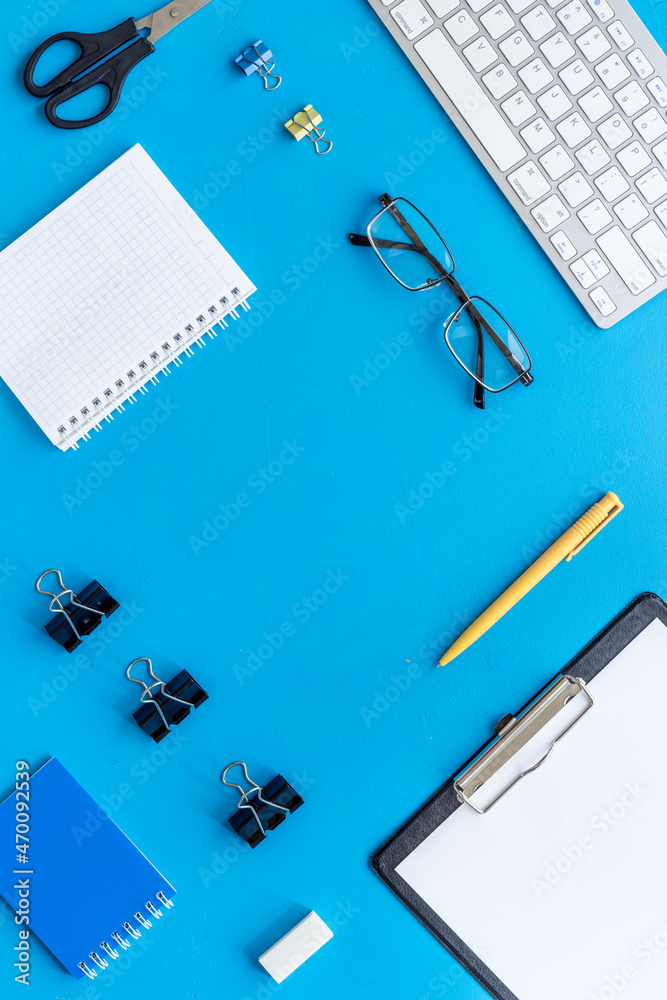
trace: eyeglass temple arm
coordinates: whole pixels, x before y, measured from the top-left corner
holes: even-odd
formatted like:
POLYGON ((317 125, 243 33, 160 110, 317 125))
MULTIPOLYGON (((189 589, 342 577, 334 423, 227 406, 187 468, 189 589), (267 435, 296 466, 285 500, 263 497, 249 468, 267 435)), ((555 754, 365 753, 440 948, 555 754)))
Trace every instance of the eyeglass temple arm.
POLYGON ((372 244, 367 236, 363 235, 349 233, 348 238, 353 245, 370 247, 374 244, 377 247, 383 249, 395 249, 412 251, 422 254, 431 264, 441 277, 446 279, 449 274, 443 266, 430 252, 423 244, 419 245, 412 243, 406 243, 381 239, 373 239, 372 244))

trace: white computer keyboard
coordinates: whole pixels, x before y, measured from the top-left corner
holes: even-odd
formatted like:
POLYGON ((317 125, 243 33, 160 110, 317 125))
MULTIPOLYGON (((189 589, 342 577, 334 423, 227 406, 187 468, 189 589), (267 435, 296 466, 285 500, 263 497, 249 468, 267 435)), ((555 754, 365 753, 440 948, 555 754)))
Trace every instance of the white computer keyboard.
POLYGON ((482 162, 562 274, 596 324, 608 328, 667 286, 667 71, 667 57, 626 0, 368 0, 482 162))

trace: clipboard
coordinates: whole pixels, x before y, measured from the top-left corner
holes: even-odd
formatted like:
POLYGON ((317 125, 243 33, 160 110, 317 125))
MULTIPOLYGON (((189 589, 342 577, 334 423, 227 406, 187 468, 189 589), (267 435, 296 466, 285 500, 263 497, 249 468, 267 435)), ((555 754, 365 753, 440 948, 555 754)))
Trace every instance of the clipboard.
POLYGON ((652 1000, 667 995, 667 793, 664 778, 664 729, 667 718, 667 605, 654 593, 640 594, 521 710, 500 720, 495 733, 371 858, 372 868, 403 903, 496 1000, 652 1000))

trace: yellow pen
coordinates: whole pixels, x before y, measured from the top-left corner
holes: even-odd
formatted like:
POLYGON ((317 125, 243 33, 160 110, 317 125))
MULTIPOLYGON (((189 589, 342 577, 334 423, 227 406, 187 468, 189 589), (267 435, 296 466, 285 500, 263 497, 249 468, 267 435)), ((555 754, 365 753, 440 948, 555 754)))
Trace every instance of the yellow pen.
POLYGON ((615 516, 624 508, 615 493, 609 492, 585 513, 530 566, 496 601, 469 626, 440 659, 439 666, 449 663, 478 639, 558 564, 564 559, 568 561, 578 552, 615 516))

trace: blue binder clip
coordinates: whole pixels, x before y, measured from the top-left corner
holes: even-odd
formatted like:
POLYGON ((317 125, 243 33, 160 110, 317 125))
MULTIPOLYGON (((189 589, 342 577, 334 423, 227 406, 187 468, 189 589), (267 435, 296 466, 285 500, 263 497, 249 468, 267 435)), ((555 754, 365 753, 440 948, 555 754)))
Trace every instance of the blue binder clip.
POLYGON ((167 736, 172 726, 177 725, 188 716, 191 708, 197 708, 208 699, 208 694, 192 677, 186 670, 182 670, 167 684, 154 674, 151 660, 147 657, 141 657, 133 661, 125 671, 128 679, 141 685, 144 689, 140 699, 143 705, 132 715, 139 727, 157 743, 167 736), (147 663, 149 674, 153 681, 151 685, 131 676, 130 671, 135 664, 143 661, 147 663))
POLYGON ((104 617, 108 617, 121 606, 95 579, 77 594, 72 590, 64 585, 60 571, 56 569, 50 569, 41 574, 36 583, 37 591, 52 598, 49 605, 50 610, 56 617, 52 619, 44 626, 47 633, 70 653, 80 645, 83 638, 95 630, 104 617), (53 573, 57 578, 58 592, 42 589, 41 584, 45 577, 53 573))
POLYGON ((273 72, 276 63, 271 61, 273 57, 271 52, 260 38, 255 43, 247 47, 240 55, 235 58, 235 62, 247 77, 256 72, 263 78, 265 89, 273 90, 280 86, 282 78, 273 72), (275 79, 276 83, 270 86, 268 82, 269 77, 275 79))
POLYGON ((275 829, 286 817, 304 804, 304 800, 281 775, 277 775, 262 788, 249 777, 245 762, 237 761, 227 766, 221 776, 222 783, 235 788, 241 793, 235 814, 228 820, 233 830, 253 849, 266 838, 266 831, 275 829), (227 780, 228 771, 237 766, 241 766, 245 782, 251 787, 245 790, 240 784, 227 780))

